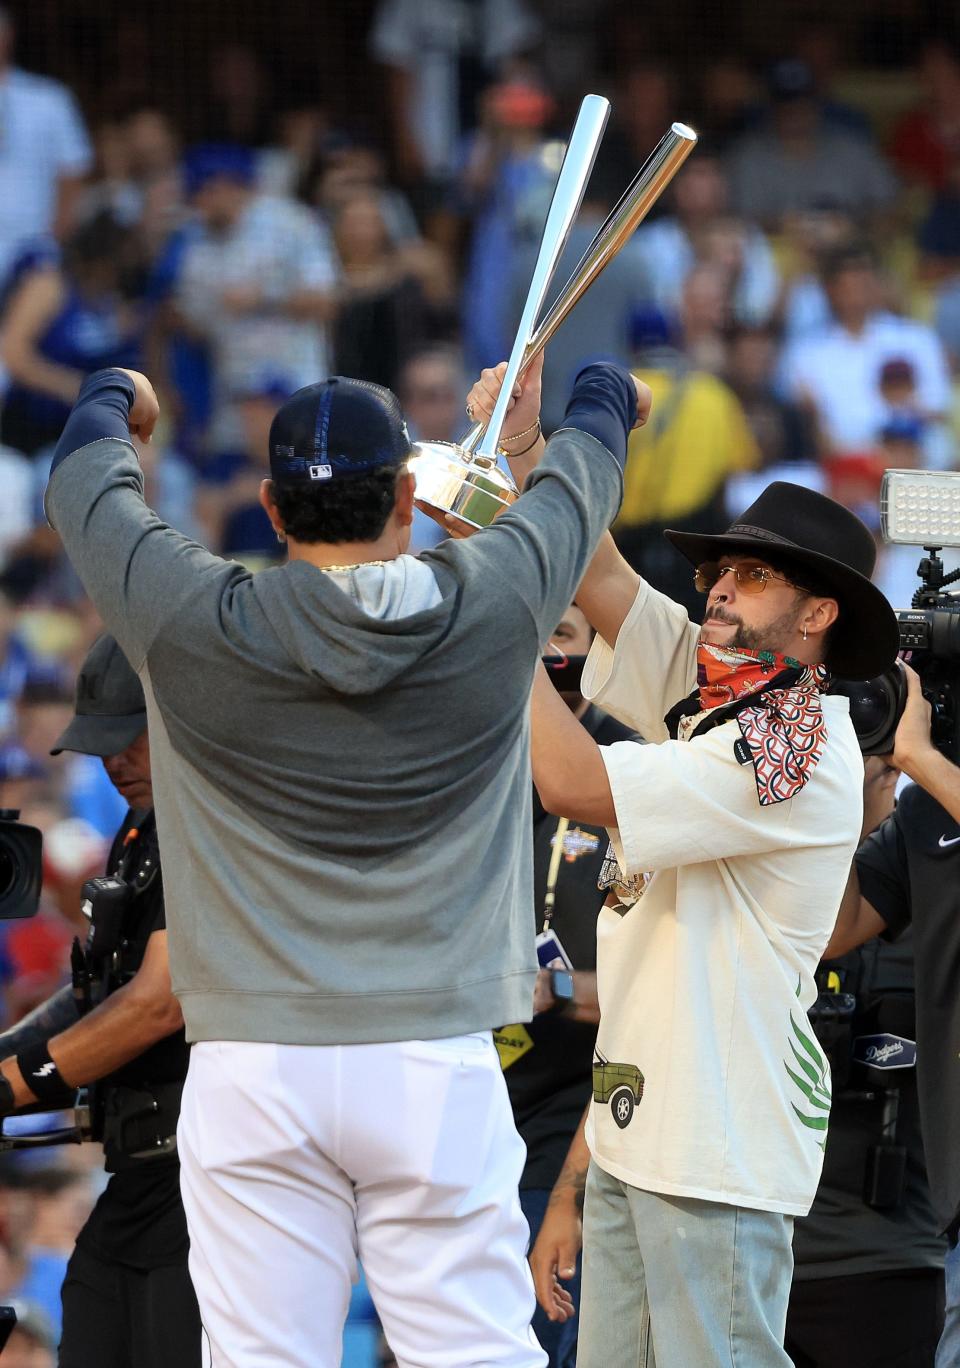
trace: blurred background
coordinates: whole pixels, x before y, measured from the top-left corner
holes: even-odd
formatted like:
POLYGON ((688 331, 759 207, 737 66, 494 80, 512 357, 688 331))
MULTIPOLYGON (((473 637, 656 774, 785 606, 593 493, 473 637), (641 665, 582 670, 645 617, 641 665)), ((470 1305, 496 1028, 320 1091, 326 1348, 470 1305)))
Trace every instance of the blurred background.
MULTIPOLYGON (((84 879, 99 872, 124 807, 94 759, 47 752, 71 715, 75 669, 101 626, 42 516, 41 495, 52 449, 84 374, 113 363, 146 369, 162 398, 163 423, 143 458, 149 499, 165 519, 225 555, 264 567, 280 551, 256 502, 272 412, 293 389, 335 371, 395 387, 416 437, 454 439, 463 428, 463 396, 477 370, 508 355, 566 134, 584 92, 606 93, 615 107, 562 278, 673 119, 693 124, 703 141, 667 196, 563 327, 546 358, 544 426, 558 425, 573 376, 585 361, 610 356, 637 368, 655 389, 655 417, 633 444, 617 540, 641 572, 696 611, 686 573, 661 541, 663 526, 718 531, 772 479, 783 476, 834 494, 878 529, 877 490, 885 467, 954 468, 960 419, 960 31, 943 26, 946 6, 914 0, 851 0, 841 9, 804 0, 772 5, 675 0, 654 17, 624 0, 281 0, 146 0, 132 9, 113 0, 36 0, 0 10, 0 802, 45 832, 45 894, 37 919, 0 926, 1 1024, 13 1022, 65 981, 71 938, 85 932, 77 895, 84 879)), ((62 1149, 0 1163, 0 1301, 19 1300, 25 1321, 3 1364, 41 1368, 54 1363, 62 1269, 98 1185, 98 1154, 62 1149)), ((909 606, 918 555, 910 548, 882 548, 876 577, 896 607, 909 606)), ((345 1362, 374 1361, 361 1294, 345 1362)), ((416 529, 419 548, 438 535, 425 519, 416 529)))

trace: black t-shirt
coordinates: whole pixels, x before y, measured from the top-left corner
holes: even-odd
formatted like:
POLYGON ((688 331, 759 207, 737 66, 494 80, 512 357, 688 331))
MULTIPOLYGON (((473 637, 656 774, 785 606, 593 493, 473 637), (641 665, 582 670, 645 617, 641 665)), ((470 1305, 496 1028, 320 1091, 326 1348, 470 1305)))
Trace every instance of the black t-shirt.
MULTIPOLYGON (((523 1026, 530 1043, 520 1037, 524 1051, 505 1068, 505 1077, 517 1127, 529 1153, 520 1183, 521 1189, 551 1188, 558 1177, 573 1136, 592 1092, 592 1065, 597 1026, 571 1021, 556 1012, 542 1013, 523 1026)), ((557 879, 552 926, 577 971, 596 970, 596 920, 606 895, 596 885, 609 842, 605 829, 572 823, 567 831, 557 879)), ((559 820, 545 813, 534 795, 534 853, 535 931, 541 931, 548 870, 559 820)), ((580 720, 598 743, 607 744, 631 738, 630 730, 592 706, 580 720)))
MULTIPOLYGON (((927 1179, 921 1133, 915 1068, 878 1071, 865 1064, 850 1064, 851 1050, 844 1045, 844 1059, 834 1067, 834 1093, 821 1182, 809 1216, 796 1221, 794 1231, 795 1278, 801 1281, 942 1266, 945 1246, 938 1229, 927 1179), (903 1198, 898 1206, 878 1210, 864 1200, 865 1180, 873 1149, 881 1143, 885 1106, 897 1105, 895 1143, 907 1150, 903 1198), (896 1103, 887 1104, 883 1083, 896 1087, 896 1103)), ((894 945, 877 939, 828 966, 840 977, 840 991, 855 995, 858 1004, 850 1037, 869 1036, 884 1030, 914 1038, 911 1020, 914 1005, 912 937, 908 930, 894 945)))
MULTIPOLYGON (((187 1229, 179 1189, 179 1163, 175 1154, 131 1163, 113 1174, 76 1242, 102 1258, 145 1270, 182 1262, 188 1251, 187 1229)), ((140 890, 125 911, 121 928, 121 957, 125 976, 133 974, 142 962, 151 934, 166 927, 156 831, 152 813, 128 813, 113 845, 107 865, 108 873, 118 873, 140 890), (125 837, 134 827, 140 834, 126 846, 125 837)), ((154 1044, 97 1086, 105 1091, 113 1087, 141 1088, 184 1081, 190 1056, 183 1029, 154 1044)))
POLYGON ((865 841, 855 857, 862 894, 887 924, 887 935, 894 939, 909 923, 913 924, 917 1009, 917 1080, 925 1153, 935 1208, 944 1229, 955 1226, 960 1215, 960 825, 918 785, 906 787, 893 814, 865 841))

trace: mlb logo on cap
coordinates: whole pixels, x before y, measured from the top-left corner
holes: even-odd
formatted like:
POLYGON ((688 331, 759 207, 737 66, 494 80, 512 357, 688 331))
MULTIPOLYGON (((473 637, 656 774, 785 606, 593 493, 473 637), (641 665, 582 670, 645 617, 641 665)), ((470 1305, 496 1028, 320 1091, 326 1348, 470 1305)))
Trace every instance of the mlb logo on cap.
POLYGON ((311 480, 327 480, 331 478, 333 473, 331 465, 327 464, 313 464, 308 466, 308 473, 311 480))

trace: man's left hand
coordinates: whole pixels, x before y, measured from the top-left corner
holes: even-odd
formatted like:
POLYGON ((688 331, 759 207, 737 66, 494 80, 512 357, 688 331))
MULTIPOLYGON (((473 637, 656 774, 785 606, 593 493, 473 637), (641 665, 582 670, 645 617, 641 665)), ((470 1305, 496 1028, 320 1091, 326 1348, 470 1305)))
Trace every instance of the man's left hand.
POLYGON ((159 401, 150 380, 142 373, 130 369, 118 368, 133 382, 136 393, 128 414, 128 424, 130 432, 146 444, 150 442, 160 411, 159 401))

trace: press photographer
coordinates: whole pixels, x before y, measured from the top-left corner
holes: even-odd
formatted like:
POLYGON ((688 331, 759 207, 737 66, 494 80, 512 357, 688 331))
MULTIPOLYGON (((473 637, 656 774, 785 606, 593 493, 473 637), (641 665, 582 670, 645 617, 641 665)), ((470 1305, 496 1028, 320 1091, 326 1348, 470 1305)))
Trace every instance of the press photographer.
POLYGON ((932 707, 922 691, 919 675, 903 665, 907 701, 895 733, 889 764, 912 779, 893 811, 859 848, 825 958, 834 958, 881 934, 894 939, 912 924, 915 952, 917 1075, 921 1123, 929 1177, 938 1217, 951 1242, 946 1259, 946 1319, 936 1358, 937 1368, 954 1368, 960 1361, 960 1254, 957 1243, 960 1211, 960 1062, 955 1041, 960 1037, 960 789, 960 768, 931 741, 932 707))
POLYGON ((104 636, 93 646, 82 666, 76 689, 76 714, 53 753, 69 750, 101 757, 111 781, 130 805, 108 858, 107 875, 85 884, 83 909, 92 920, 86 946, 74 943, 72 984, 0 1037, 0 1113, 39 1103, 55 1108, 73 1103, 77 1088, 88 1084, 93 1139, 103 1141, 110 1181, 79 1236, 63 1287, 63 1328, 59 1368, 189 1368, 200 1363, 200 1320, 187 1268, 187 1230, 179 1192, 176 1128, 188 1057, 179 1006, 170 989, 162 883, 154 817, 145 702, 141 685, 112 637, 104 636))

